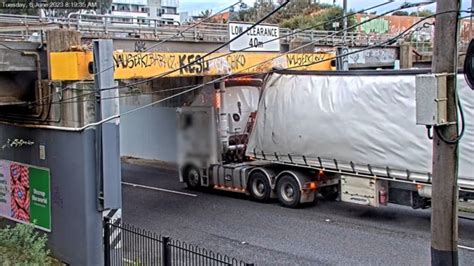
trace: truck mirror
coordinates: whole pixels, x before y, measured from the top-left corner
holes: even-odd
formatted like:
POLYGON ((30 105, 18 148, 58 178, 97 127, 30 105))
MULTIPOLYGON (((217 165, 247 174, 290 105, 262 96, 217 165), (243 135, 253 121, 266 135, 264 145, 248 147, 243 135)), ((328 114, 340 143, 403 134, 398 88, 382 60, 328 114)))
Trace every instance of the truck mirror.
POLYGON ((471 89, 474 89, 474 39, 472 39, 468 47, 466 54, 464 65, 464 73, 467 84, 469 85, 471 89))

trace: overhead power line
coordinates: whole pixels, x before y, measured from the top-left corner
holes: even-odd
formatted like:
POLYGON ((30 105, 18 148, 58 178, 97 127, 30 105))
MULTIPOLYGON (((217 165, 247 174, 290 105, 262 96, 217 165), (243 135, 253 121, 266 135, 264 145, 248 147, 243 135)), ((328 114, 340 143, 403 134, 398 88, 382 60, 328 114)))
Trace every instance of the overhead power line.
POLYGON ((239 0, 239 1, 219 11, 214 14, 195 23, 194 23, 188 27, 174 35, 166 39, 162 40, 155 44, 145 50, 145 52, 149 51, 154 48, 168 41, 170 41, 180 36, 184 33, 206 22, 211 20, 218 15, 222 14, 224 12, 233 8, 238 5, 242 5, 242 0, 239 0))
MULTIPOLYGON (((144 51, 141 52, 146 52, 166 42, 172 41, 174 39, 181 36, 185 33, 194 28, 205 23, 206 22, 211 20, 215 17, 221 14, 227 10, 229 10, 240 4, 242 4, 242 0, 240 0, 235 3, 219 11, 214 14, 195 23, 178 32, 174 35, 166 39, 161 40, 157 43, 148 48, 144 51)), ((104 69, 97 73, 93 73, 94 77, 100 74, 113 68, 115 67, 111 65, 111 67, 104 69)))
MULTIPOLYGON (((364 21, 351 26, 352 27, 335 32, 332 34, 327 36, 324 39, 332 37, 343 32, 344 31, 349 30, 379 18, 393 12, 404 9, 422 5, 432 4, 431 0, 430 2, 426 2, 413 4, 405 3, 399 7, 388 11, 379 15, 370 18, 364 21)), ((264 64, 272 61, 280 57, 293 52, 310 45, 312 45, 321 40, 317 40, 296 48, 287 52, 274 57, 254 65, 247 68, 231 74, 225 76, 222 78, 227 78, 231 76, 239 74, 253 68, 264 64)), ((69 100, 85 97, 92 94, 94 94, 97 92, 93 92, 88 94, 76 96, 56 102, 52 102, 52 104, 57 104, 63 102, 70 101, 66 103, 71 103, 71 101, 69 100)), ((310 64, 297 66, 292 68, 298 68, 312 65, 335 59, 334 57, 320 61, 314 62, 310 64)), ((137 85, 138 81, 137 83, 127 85, 122 87, 117 85, 111 89, 129 88, 132 86, 137 85)), ((373 48, 372 46, 367 47, 367 48, 352 52, 347 55, 367 50, 373 48)), ((209 85, 218 81, 212 81, 204 85, 209 85)), ((193 88, 189 90, 192 90, 204 87, 200 85, 198 88, 193 88)), ((393 38, 387 41, 389 43, 393 41, 393 38)), ((254 74, 249 76, 255 76, 254 74)), ((216 80, 222 80, 221 78, 216 80)))
MULTIPOLYGON (((194 87, 185 91, 175 94, 153 102, 131 110, 125 112, 120 114, 109 117, 97 122, 86 125, 80 129, 85 130, 90 127, 98 126, 111 120, 119 118, 127 115, 147 108, 153 106, 157 104, 171 99, 190 92, 216 82, 221 81, 233 75, 228 75, 216 79, 207 83, 202 84, 194 87)), ((390 40, 383 42, 379 44, 373 45, 363 49, 359 49, 349 53, 350 54, 356 53, 370 49, 375 48, 381 47, 381 46, 396 40, 408 32, 416 25, 422 21, 428 19, 426 18, 417 22, 395 37, 390 40)), ((347 54, 337 56, 334 58, 323 59, 311 64, 315 64, 341 57, 347 56, 347 54)), ((454 11, 448 11, 451 12, 459 12, 456 10, 454 11)), ((285 70, 292 69, 290 68, 286 68, 285 70)), ((447 11, 442 13, 448 13, 447 11)), ((440 15, 436 14, 432 16, 440 15)))
MULTIPOLYGON (((131 110, 115 116, 104 119, 95 123, 89 124, 79 129, 82 130, 91 127, 100 125, 110 120, 118 118, 141 110, 157 104, 168 100, 187 93, 210 84, 212 84, 224 80, 232 75, 228 75, 211 81, 201 85, 196 86, 187 90, 170 96, 146 105, 131 110)), ((452 11, 448 11, 426 17, 415 23, 393 38, 378 44, 372 45, 366 48, 356 50, 343 55, 337 56, 335 57, 337 58, 345 56, 367 50, 375 48, 384 47, 388 44, 410 33, 413 28, 420 23, 428 19, 440 14, 452 12, 458 12, 456 9, 452 11)), ((324 59, 317 62, 311 63, 314 64, 320 63, 322 62, 335 59, 336 58, 330 58, 328 59, 324 59)), ((418 31, 426 27, 427 23, 424 23, 423 26, 417 28, 418 31)), ((459 12, 472 13, 472 11, 463 10, 459 12)), ((286 68, 285 70, 289 70, 292 68, 286 68)), ((250 76, 255 76, 253 75, 247 75, 250 76)))
MULTIPOLYGON (((125 88, 136 85, 143 84, 152 80, 165 77, 169 75, 177 72, 195 64, 204 61, 204 59, 217 52, 224 48, 237 39, 241 37, 246 34, 257 26, 264 22, 267 19, 282 9, 288 4, 289 4, 290 0, 286 0, 286 1, 276 8, 267 14, 262 18, 253 24, 234 38, 228 41, 209 52, 205 54, 198 59, 192 61, 178 68, 169 71, 154 77, 138 81, 130 85, 122 86, 125 88)), ((120 86, 115 86, 113 87, 100 89, 103 90, 111 90, 121 88, 120 86)), ((107 70, 113 69, 113 66, 105 69, 97 73, 93 75, 96 75, 102 73, 107 70)), ((29 105, 37 105, 38 100, 34 102, 27 104, 29 105)), ((46 99, 53 96, 49 95, 44 97, 46 99)))
MULTIPOLYGON (((236 74, 240 74, 237 72, 223 77, 196 87, 190 89, 171 96, 163 99, 157 102, 152 103, 149 105, 141 107, 131 111, 135 112, 147 107, 152 106, 161 102, 178 96, 200 88, 206 85, 212 84, 236 74)), ((430 4, 433 2, 423 2, 425 3, 409 4, 405 4, 398 8, 385 13, 374 17, 369 20, 367 20, 362 23, 357 24, 347 29, 343 29, 343 31, 359 26, 364 23, 367 23, 372 20, 378 18, 394 11, 415 6, 430 4)), ((266 63, 284 55, 294 51, 303 48, 298 46, 298 48, 283 54, 261 63, 257 64, 246 69, 239 71, 241 72, 262 64, 266 63)), ((329 59, 323 60, 319 62, 314 62, 313 64, 335 59, 330 57, 329 59)), ((330 37, 341 32, 339 31, 327 37, 330 37)), ((124 87, 129 89, 129 87, 135 85, 134 84, 130 85, 124 87)), ((94 123, 87 126, 93 126, 97 123, 94 123)), ((82 95, 78 97, 85 97, 88 95, 82 95)), ((119 116, 128 114, 127 113, 121 114, 119 116)), ((315 42, 307 44, 308 45, 315 44, 313 43, 315 42)), ((359 50, 354 52, 360 52, 359 50)), ((114 88, 119 88, 118 86, 114 88)), ((379 6, 381 5, 376 5, 379 6)), ((301 67, 303 66, 298 66, 301 67)), ((112 119, 114 118, 109 118, 112 119)), ((102 121, 105 122, 107 121, 102 121)))
MULTIPOLYGON (((363 13, 374 9, 395 2, 392 0, 390 0, 385 2, 366 8, 360 10, 353 13, 337 17, 332 19, 328 21, 322 22, 312 26, 294 31, 290 33, 268 40, 262 43, 265 44, 277 40, 293 36, 297 34, 320 26, 327 25, 331 24, 331 23, 348 17, 353 16, 358 13, 363 13)), ((113 87, 100 89, 100 91, 104 90, 121 89, 128 88, 154 80, 159 78, 163 78, 175 72, 180 70, 182 68, 179 68, 166 73, 165 73, 160 76, 151 77, 137 82, 121 86, 115 86, 113 87)), ((228 52, 213 58, 206 60, 201 62, 208 62, 233 54, 245 51, 252 48, 250 45, 237 51, 228 52)), ((86 97, 89 95, 85 95, 80 95, 69 98, 64 100, 71 100, 82 97, 86 97)), ((331 37, 340 33, 336 31, 336 33, 319 40, 329 39, 331 37)), ((372 20, 374 20, 370 19, 363 22, 358 25, 359 26, 372 20)), ((434 3, 431 1, 429 2, 425 2, 420 4, 429 4, 434 3)), ((46 99, 52 96, 50 95, 43 97, 46 99)), ((28 104, 31 105, 36 104, 38 101, 28 104)), ((191 63, 189 64, 182 67, 188 67, 191 63)), ((95 92, 91 92, 90 95, 95 94, 95 92)), ((402 7, 395 9, 398 10, 402 7)), ((346 28, 341 31, 347 30, 346 28)), ((407 7, 401 6, 407 8, 407 7)))

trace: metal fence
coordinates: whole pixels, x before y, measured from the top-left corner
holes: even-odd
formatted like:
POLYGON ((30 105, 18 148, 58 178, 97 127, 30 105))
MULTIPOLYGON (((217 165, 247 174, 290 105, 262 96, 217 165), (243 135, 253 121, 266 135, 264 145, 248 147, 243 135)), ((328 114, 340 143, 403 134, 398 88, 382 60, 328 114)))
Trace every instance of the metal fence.
POLYGON ((119 222, 114 222, 106 218, 104 221, 104 236, 105 266, 140 266, 148 265, 171 266, 178 265, 195 266, 193 265, 205 266, 209 265, 216 266, 253 266, 254 264, 248 263, 190 244, 151 232, 134 226, 119 222))
MULTIPOLYGON (((156 40, 156 38, 165 39, 171 38, 182 41, 192 41, 225 42, 229 40, 228 25, 221 23, 202 23, 191 29, 188 28, 192 25, 183 25, 177 24, 169 25, 167 20, 144 18, 138 18, 130 19, 130 17, 107 15, 83 14, 74 13, 67 17, 62 18, 29 16, 6 14, 0 14, 0 34, 13 38, 26 40, 41 31, 58 28, 64 28, 75 29, 81 32, 84 38, 96 38, 102 36, 121 38, 131 38, 135 39, 138 35, 140 38, 156 40), (179 36, 175 34, 181 32, 179 36)), ((305 42, 314 42, 320 45, 325 45, 332 46, 339 45, 366 46, 375 43, 389 40, 395 36, 391 34, 384 34, 366 33, 358 31, 348 32, 345 36, 334 31, 307 30, 302 32, 284 28, 280 28, 280 36, 288 36, 281 39, 282 43, 287 44, 294 39, 299 39, 305 42)))

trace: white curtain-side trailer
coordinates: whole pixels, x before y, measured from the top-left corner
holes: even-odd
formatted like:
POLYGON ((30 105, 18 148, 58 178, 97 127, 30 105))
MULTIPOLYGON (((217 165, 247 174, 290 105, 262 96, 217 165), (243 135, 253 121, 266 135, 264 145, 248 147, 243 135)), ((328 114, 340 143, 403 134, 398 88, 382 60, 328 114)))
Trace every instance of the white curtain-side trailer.
MULTIPOLYGON (((410 206, 414 208, 426 208, 430 207, 431 189, 432 143, 425 127, 416 124, 416 75, 427 72, 413 71, 297 72, 293 71, 277 71, 269 75, 261 85, 257 80, 237 79, 223 83, 211 95, 210 105, 198 103, 178 110, 179 131, 178 144, 180 172, 180 180, 192 188, 205 187, 249 194, 254 200, 265 201, 276 197, 285 207, 295 207, 300 204, 314 202, 318 194, 328 199, 378 207, 391 203, 410 206)), ((461 198, 472 198, 474 193, 474 94, 460 74, 457 85, 458 96, 464 109, 465 133, 458 146, 459 153, 458 180, 461 198)))

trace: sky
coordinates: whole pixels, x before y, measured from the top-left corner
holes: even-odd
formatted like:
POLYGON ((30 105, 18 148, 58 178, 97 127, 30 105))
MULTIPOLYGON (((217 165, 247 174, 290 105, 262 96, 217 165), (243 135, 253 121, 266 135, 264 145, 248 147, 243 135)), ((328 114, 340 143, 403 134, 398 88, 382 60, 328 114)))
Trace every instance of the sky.
MULTIPOLYGON (((180 12, 189 12, 194 15, 199 14, 201 10, 211 9, 216 12, 228 6, 237 2, 239 0, 220 0, 216 1, 210 0, 180 0, 180 12)), ((368 7, 373 6, 380 3, 387 2, 384 0, 347 0, 349 9, 358 10, 368 7)), ((406 0, 395 0, 395 2, 384 7, 377 9, 378 13, 390 10, 397 7, 401 5, 406 0)), ((470 7, 471 0, 462 0, 462 9, 466 9, 470 7)), ((254 0, 243 0, 249 5, 253 5, 254 0)), ((321 3, 333 3, 333 0, 320 0, 321 3)), ((407 2, 422 2, 427 1, 413 0, 407 0, 407 2)), ((336 4, 342 5, 342 0, 336 0, 336 4)), ((431 5, 428 7, 434 11, 435 5, 431 5)), ((407 11, 413 11, 412 9, 407 11)), ((425 9, 424 7, 421 9, 425 9)))

